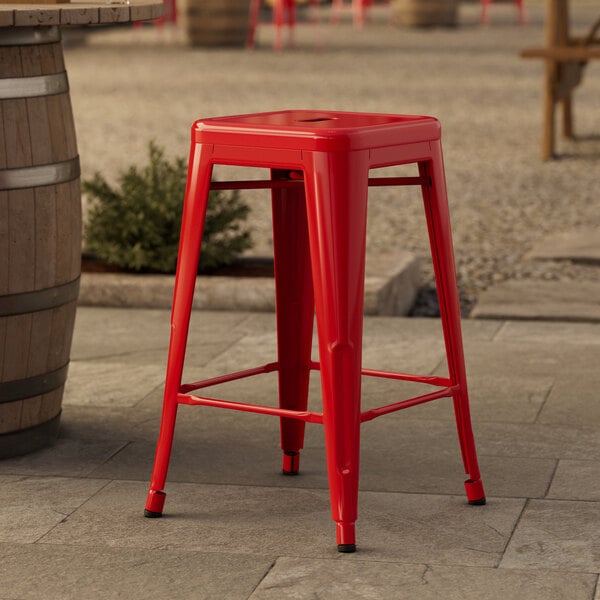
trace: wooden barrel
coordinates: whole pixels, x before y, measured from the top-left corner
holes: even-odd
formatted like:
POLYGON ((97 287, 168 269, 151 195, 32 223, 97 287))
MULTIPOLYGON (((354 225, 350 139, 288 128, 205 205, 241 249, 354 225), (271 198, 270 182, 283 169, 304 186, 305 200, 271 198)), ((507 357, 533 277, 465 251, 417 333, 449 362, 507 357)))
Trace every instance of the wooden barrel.
POLYGON ((243 47, 246 43, 249 27, 250 0, 185 0, 180 9, 181 23, 189 43, 193 46, 224 47, 232 46, 243 47))
POLYGON ((53 440, 58 432, 64 383, 66 379, 79 285, 81 246, 81 211, 78 155, 70 99, 58 27, 23 28, 3 29, 0 39, 0 175, 0 457, 14 456, 40 448, 53 440))
POLYGON ((417 27, 431 27, 438 26, 449 27, 456 26, 458 22, 458 0, 392 0, 392 19, 395 24, 400 26, 417 27))

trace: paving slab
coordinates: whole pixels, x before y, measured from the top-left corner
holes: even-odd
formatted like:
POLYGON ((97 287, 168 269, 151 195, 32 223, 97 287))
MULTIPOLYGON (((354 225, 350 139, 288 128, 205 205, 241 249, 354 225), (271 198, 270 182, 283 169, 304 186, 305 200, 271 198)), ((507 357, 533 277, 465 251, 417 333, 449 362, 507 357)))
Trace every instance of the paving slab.
POLYGON ((367 339, 363 347, 363 367, 367 368, 425 375, 431 374, 445 359, 445 352, 442 338, 434 339, 429 338, 413 339, 406 339, 399 337, 395 339, 384 339, 377 340, 367 339))
POLYGON ((81 547, 41 544, 0 544, 0 576, 3 582, 0 597, 22 600, 64 600, 68 599, 87 600, 106 600, 126 597, 132 600, 144 600, 151 597, 162 598, 174 597, 184 600, 212 600, 216 598, 225 598, 233 600, 246 600, 267 572, 275 559, 269 557, 174 551, 164 548, 157 551, 133 549, 81 547))
POLYGON ((81 360, 137 352, 141 349, 164 348, 168 347, 169 323, 169 316, 166 310, 154 310, 134 311, 122 309, 105 309, 90 307, 77 312, 71 354, 71 360, 81 360))
MULTIPOLYGON (((437 318, 424 318, 420 317, 402 318, 395 318, 376 316, 364 320, 364 341, 368 344, 370 340, 374 344, 384 340, 427 340, 435 342, 443 339, 441 320, 437 318)), ((491 341, 504 326, 504 322, 463 319, 462 326, 465 343, 472 341, 491 341)))
POLYGON ((73 404, 82 405, 134 406, 138 403, 153 390, 163 382, 164 375, 158 365, 132 365, 111 359, 103 359, 94 361, 73 361, 69 367, 70 376, 66 384, 63 399, 65 405, 73 404))
MULTIPOLYGON (((593 346, 600 345, 600 324, 588 323, 524 321, 506 321, 501 323, 493 341, 512 343, 532 342, 543 344, 587 346, 593 346)), ((472 335, 468 328, 471 322, 479 322, 475 320, 464 320, 462 329, 472 335)))
POLYGON ((597 461, 583 460, 560 460, 546 498, 561 499, 580 500, 594 502, 600 502, 600 463, 597 461))
MULTIPOLYGON (((181 443, 176 439, 173 450, 169 470, 169 482, 259 486, 290 488, 328 489, 326 466, 323 449, 315 448, 303 449, 301 461, 302 474, 296 477, 284 476, 281 471, 281 452, 278 442, 278 436, 276 432, 268 444, 250 446, 240 443, 233 445, 223 442, 209 445, 205 442, 193 443, 181 443)), ((149 484, 155 451, 155 443, 134 442, 113 458, 95 469, 91 475, 98 478, 125 480, 136 480, 149 484)))
MULTIPOLYGON (((87 360, 115 356, 120 356, 154 350, 168 349, 170 330, 170 310, 135 310, 119 308, 108 308, 86 307, 78 309, 76 320, 71 356, 71 360, 87 360)), ((248 320, 248 313, 220 312, 210 312, 210 318, 200 318, 193 313, 190 323, 190 331, 197 331, 203 342, 213 344, 226 341, 231 342, 243 336, 243 330, 238 332, 236 328, 248 320)))
POLYGON ((600 522, 598 505, 592 502, 545 500, 530 500, 527 505, 511 539, 501 563, 502 568, 530 569, 534 568, 593 573, 600 573, 600 522))
POLYGON ((522 498, 539 498, 544 497, 551 483, 556 464, 556 460, 550 459, 521 458, 490 456, 479 453, 479 462, 486 493, 491 496, 522 498))
MULTIPOLYGON (((82 551, 73 572, 95 559, 102 567, 95 582, 100 587, 120 553, 147 553, 144 558, 152 566, 162 552, 207 555, 208 572, 196 574, 201 588, 220 590, 222 570, 212 556, 251 555, 256 565, 269 567, 278 556, 281 561, 254 594, 275 594, 288 584, 292 593, 309 594, 318 580, 309 563, 299 575, 282 557, 319 562, 330 575, 332 593, 352 580, 355 597, 385 597, 388 584, 406 592, 407 599, 423 588, 421 596, 463 598, 487 588, 491 598, 516 590, 525 597, 592 598, 596 577, 593 542, 588 548, 585 508, 596 506, 600 445, 595 408, 596 372, 600 354, 600 326, 577 323, 465 320, 464 329, 474 426, 483 481, 490 503, 484 507, 467 507, 463 487, 464 476, 451 400, 445 399, 362 424, 360 489, 359 552, 351 558, 336 554, 331 520, 322 426, 308 424, 300 477, 283 477, 280 473, 279 422, 277 418, 201 407, 181 407, 167 486, 166 518, 154 522, 142 517, 160 419, 168 310, 80 309, 79 354, 72 364, 71 379, 77 394, 64 402, 61 436, 56 444, 31 455, 0 462, 3 490, 11 490, 5 524, 0 522, 0 542, 48 547, 36 558, 58 568, 75 545, 82 551), (559 507, 566 499, 573 510, 575 544, 552 533, 552 560, 527 546, 529 538, 516 550, 511 546, 529 514, 523 507, 541 501, 559 507), (94 345, 94 338, 110 319, 115 332, 94 345), (394 573, 386 580, 377 573, 382 560, 394 573), (335 569, 354 565, 359 560, 368 567, 339 573, 335 569), (68 506, 57 506, 55 497, 75 498, 68 506), (77 493, 78 481, 89 481, 91 487, 77 493), (138 330, 142 345, 132 344, 138 330)), ((193 312, 186 374, 204 377, 276 359, 275 315, 264 313, 193 312)), ((416 372, 446 374, 440 320, 376 317, 365 322, 365 354, 373 366, 416 372)), ((214 387, 207 395, 277 405, 277 375, 271 374, 214 387)), ((364 377, 363 404, 367 409, 426 391, 429 386, 364 377)), ((242 570, 239 597, 248 597, 266 570, 258 578, 242 570)), ((320 411, 320 380, 315 372, 310 384, 310 407, 320 411)), ((121 576, 138 593, 136 573, 121 576)), ((165 568, 179 579, 175 557, 165 568)), ((51 583, 49 597, 60 596, 59 583, 51 583)), ((153 583, 160 591, 167 580, 157 576, 153 583)), ((107 584, 107 590, 122 589, 116 581, 107 584)), ((319 357, 315 336, 312 357, 319 357)))
POLYGON ((84 405, 70 405, 64 406, 61 416, 60 439, 82 441, 93 443, 107 442, 121 442, 126 443, 139 440, 152 441, 157 439, 160 423, 160 410, 153 409, 149 410, 138 407, 131 408, 84 405))
MULTIPOLYGON (((550 376, 529 376, 511 375, 500 370, 495 370, 489 374, 480 374, 473 368, 473 374, 467 365, 467 374, 471 415, 473 422, 535 422, 551 391, 554 383, 554 378, 550 376)), ((407 417, 412 417, 454 420, 454 413, 452 401, 440 401, 425 404, 421 411, 406 411, 407 417)), ((436 369, 436 374, 446 375, 447 369, 436 369)))
POLYGON ((48 477, 39 478, 33 477, 19 477, 0 474, 0 500, 3 508, 0 514, 0 542, 33 543, 47 533, 105 486, 107 482, 102 480, 48 477))
POLYGON ((575 372, 571 375, 566 375, 557 380, 550 394, 539 415, 539 422, 551 425, 570 425, 586 429, 591 428, 600 429, 600 404, 598 400, 598 391, 600 387, 600 375, 599 371, 581 373, 575 372))
POLYGON ((600 460, 600 438, 597 429, 554 425, 532 424, 498 423, 478 423, 475 428, 478 449, 480 453, 495 456, 505 456, 539 458, 572 459, 576 460, 582 457, 591 460, 600 460))
MULTIPOLYGON (((401 412, 363 425, 362 433, 361 472, 361 486, 365 489, 373 489, 422 493, 465 493, 462 484, 464 477, 456 429, 454 421, 414 420, 405 420, 401 412)), ((501 441, 507 443, 509 448, 497 442, 485 424, 476 424, 474 430, 480 465, 487 494, 495 496, 516 497, 543 497, 549 487, 556 464, 556 460, 548 449, 545 456, 537 456, 533 453, 519 452, 509 436, 500 436, 501 441)))
POLYGON ((278 560, 248 600, 279 600, 284 597, 290 600, 302 600, 312 598, 327 600, 345 598, 349 600, 375 598, 408 598, 407 594, 415 594, 423 585, 422 577, 426 569, 424 565, 385 564, 352 560, 317 560, 283 557, 278 560))
POLYGON ((71 439, 61 434, 58 440, 50 446, 28 455, 4 459, 0 463, 0 474, 11 474, 46 477, 83 477, 88 476, 96 469, 122 450, 129 443, 124 439, 117 439, 106 436, 106 439, 71 439))
POLYGON ((328 561, 280 557, 248 600, 306 600, 317 598, 324 600, 336 600, 340 598, 351 600, 378 600, 384 598, 393 598, 399 600, 437 600, 441 598, 448 600, 501 600, 518 597, 533 600, 591 600, 596 581, 595 575, 533 570, 492 569, 468 567, 452 567, 436 565, 404 565, 343 560, 328 561))
MULTIPOLYGON (((142 482, 113 482, 43 538, 43 543, 123 547, 152 548, 165 547, 196 551, 331 558, 338 555, 335 545, 334 526, 329 513, 328 493, 323 490, 269 488, 174 483, 170 485, 163 519, 143 519, 142 512, 147 488, 142 482)), ((480 566, 496 566, 523 507, 523 499, 492 499, 486 507, 467 506, 464 497, 364 492, 360 496, 360 520, 357 526, 361 551, 355 556, 367 560, 397 562, 423 562, 480 566)))
POLYGON ((570 260, 576 262, 582 262, 594 264, 600 264, 600 229, 596 228, 586 228, 584 229, 575 229, 570 231, 559 233, 555 233, 539 240, 524 258, 533 259, 560 260, 570 260))
POLYGON ((498 342, 490 343, 471 341, 465 348, 465 360, 468 373, 477 374, 487 374, 526 378, 553 378, 558 380, 569 375, 583 375, 594 372, 600 358, 600 348, 596 345, 555 344, 551 343, 521 342, 498 342))
MULTIPOLYGON (((464 491, 463 483, 465 476, 458 447, 454 452, 443 452, 438 448, 422 449, 426 444, 422 444, 411 452, 389 452, 383 456, 371 452, 362 454, 360 488, 364 490, 413 493, 463 495, 464 491)), ((538 459, 488 456, 480 453, 478 457, 486 494, 490 496, 511 498, 544 497, 552 479, 556 461, 548 459, 538 459)))
MULTIPOLYGON (((235 423, 231 422, 231 436, 189 439, 177 434, 170 464, 169 481, 211 484, 229 484, 295 488, 328 489, 325 453, 322 443, 322 432, 314 428, 309 437, 309 443, 301 453, 301 474, 296 477, 286 477, 281 474, 281 454, 277 430, 272 430, 271 435, 259 435, 253 444, 246 440, 236 442, 235 423), (320 439, 318 446, 311 445, 310 440, 316 436, 320 439)), ((393 436, 390 429, 364 427, 362 437, 360 489, 366 491, 461 495, 464 491, 463 482, 465 478, 454 423, 449 423, 451 430, 442 443, 421 426, 411 433, 407 427, 398 429, 393 436), (376 439, 386 439, 385 443, 376 443, 376 439)), ((483 454, 479 457, 487 494, 500 497, 545 497, 556 467, 556 459, 544 459, 488 456, 483 454)), ((92 477, 149 482, 155 447, 153 442, 133 442, 90 473, 92 477)))

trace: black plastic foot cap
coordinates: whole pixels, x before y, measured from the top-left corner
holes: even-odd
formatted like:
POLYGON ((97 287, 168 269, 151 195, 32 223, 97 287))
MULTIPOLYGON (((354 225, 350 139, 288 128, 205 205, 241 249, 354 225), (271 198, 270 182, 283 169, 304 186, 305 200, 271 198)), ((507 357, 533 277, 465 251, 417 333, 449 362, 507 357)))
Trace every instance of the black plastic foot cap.
POLYGON ((479 506, 487 504, 486 503, 486 497, 484 496, 483 498, 476 500, 470 500, 468 501, 469 505, 479 506))
POLYGON ((356 545, 354 544, 338 544, 337 549, 338 547, 338 552, 345 553, 354 553, 356 550, 356 545))
POLYGON ((144 511, 144 516, 147 518, 158 518, 162 517, 162 513, 160 512, 151 511, 146 509, 144 511))
POLYGON ((282 470, 282 474, 286 476, 295 476, 299 475, 299 471, 290 471, 282 470))

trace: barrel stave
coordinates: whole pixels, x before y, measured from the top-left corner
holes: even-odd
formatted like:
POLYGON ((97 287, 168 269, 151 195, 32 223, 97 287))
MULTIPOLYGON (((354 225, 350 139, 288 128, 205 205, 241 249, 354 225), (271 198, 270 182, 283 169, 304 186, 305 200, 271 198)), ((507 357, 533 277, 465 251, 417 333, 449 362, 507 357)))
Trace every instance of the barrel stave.
MULTIPOLYGON (((49 27, 41 43, 35 43, 24 28, 0 53, 0 458, 28 452, 49 443, 57 434, 73 332, 81 259, 81 205, 77 145, 64 62, 58 29, 49 27)), ((32 28, 30 35, 39 37, 37 28, 32 28)))

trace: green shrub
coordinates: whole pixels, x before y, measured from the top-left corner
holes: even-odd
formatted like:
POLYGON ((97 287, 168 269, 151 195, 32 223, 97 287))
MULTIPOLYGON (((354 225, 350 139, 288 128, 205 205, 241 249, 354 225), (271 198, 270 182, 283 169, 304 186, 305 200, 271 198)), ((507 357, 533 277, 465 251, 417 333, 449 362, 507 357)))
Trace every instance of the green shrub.
MULTIPOLYGON (((92 179, 83 181, 83 190, 92 200, 88 221, 85 230, 86 251, 106 262, 129 270, 150 272, 173 273, 176 267, 183 201, 186 186, 187 164, 184 158, 176 158, 172 163, 165 159, 163 149, 151 142, 149 146, 149 164, 140 169, 133 165, 118 178, 119 189, 113 188, 99 172, 92 179)), ((209 199, 203 237, 200 271, 231 263, 240 253, 252 246, 250 232, 243 226, 250 208, 239 200, 238 192, 211 191, 209 199)))

